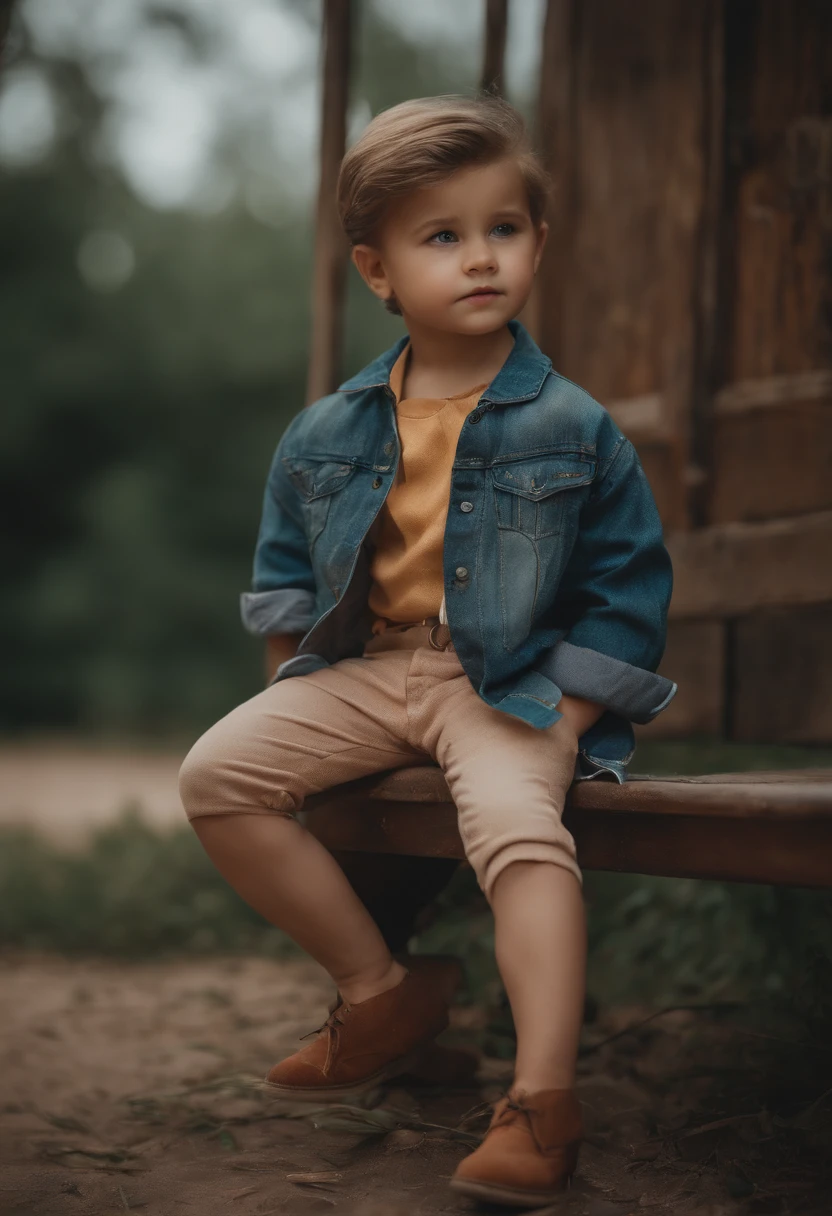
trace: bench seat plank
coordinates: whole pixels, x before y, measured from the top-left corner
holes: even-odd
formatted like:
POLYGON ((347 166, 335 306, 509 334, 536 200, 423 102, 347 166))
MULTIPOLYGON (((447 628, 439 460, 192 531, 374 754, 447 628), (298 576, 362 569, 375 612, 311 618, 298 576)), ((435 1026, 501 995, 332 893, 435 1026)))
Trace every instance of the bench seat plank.
MULTIPOLYGON (((635 776, 622 785, 605 779, 578 783, 570 793, 564 819, 576 841, 581 868, 670 876, 704 878, 832 888, 832 769, 771 773, 759 772, 671 778, 635 776)), ((422 765, 361 779, 309 797, 304 808, 305 825, 330 849, 463 859, 464 855, 457 828, 456 811, 440 769, 434 765, 422 765)))

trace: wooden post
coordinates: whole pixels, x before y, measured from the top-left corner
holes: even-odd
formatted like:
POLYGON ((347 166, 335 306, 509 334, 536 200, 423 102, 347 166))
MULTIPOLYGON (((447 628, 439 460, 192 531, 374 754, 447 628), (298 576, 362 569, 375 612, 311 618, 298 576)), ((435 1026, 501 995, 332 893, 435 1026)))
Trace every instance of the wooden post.
POLYGON ((502 95, 504 91, 504 65, 508 12, 508 0, 485 0, 485 35, 481 87, 484 91, 502 95))
POLYGON ((532 294, 521 319, 557 366, 562 356, 561 317, 575 222, 575 161, 576 157, 574 83, 578 15, 574 0, 547 0, 541 43, 539 90, 534 136, 536 147, 552 181, 552 194, 548 211, 549 235, 532 294))
POLYGON ((342 316, 347 257, 347 245, 341 229, 336 206, 336 186, 339 167, 345 149, 350 67, 351 33, 351 0, 324 0, 322 75, 322 97, 319 187, 317 200, 312 298, 312 325, 307 383, 307 404, 334 390, 338 383, 342 333, 342 316))
POLYGON ((724 146, 726 113, 725 106, 724 0, 711 0, 707 12, 707 32, 705 44, 703 103, 703 154, 705 178, 698 238, 696 291, 693 301, 695 346, 690 412, 689 459, 687 474, 689 524, 695 528, 708 524, 713 471, 712 446, 714 428, 714 398, 721 387, 725 369, 720 364, 726 354, 724 338, 729 322, 726 313, 730 251, 726 243, 736 238, 727 228, 729 217, 725 215, 724 146))
MULTIPOLYGON (((13 0, 0 0, 0 55, 4 50, 11 18, 13 5, 13 0)), ((2 60, 0 60, 0 66, 2 66, 2 60)))

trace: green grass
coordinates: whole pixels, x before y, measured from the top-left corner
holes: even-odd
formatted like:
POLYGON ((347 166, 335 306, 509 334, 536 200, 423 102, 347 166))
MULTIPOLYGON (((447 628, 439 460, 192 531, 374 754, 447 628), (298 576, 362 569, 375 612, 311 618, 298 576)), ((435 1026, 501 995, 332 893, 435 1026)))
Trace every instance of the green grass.
POLYGON ((96 832, 84 853, 64 852, 28 829, 4 829, 0 835, 0 944, 23 949, 43 949, 134 958, 184 953, 201 954, 230 951, 279 955, 296 949, 288 938, 267 924, 237 896, 215 869, 189 826, 165 834, 149 827, 136 809, 127 811, 114 824, 96 832))

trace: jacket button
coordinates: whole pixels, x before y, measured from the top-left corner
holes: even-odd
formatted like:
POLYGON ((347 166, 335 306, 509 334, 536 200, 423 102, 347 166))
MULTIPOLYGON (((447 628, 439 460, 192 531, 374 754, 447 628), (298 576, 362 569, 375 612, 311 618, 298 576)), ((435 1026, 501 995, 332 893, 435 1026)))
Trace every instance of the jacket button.
POLYGON ((467 568, 462 566, 456 568, 455 572, 456 576, 459 580, 463 581, 467 580, 469 576, 469 572, 467 568))
POLYGON ((464 501, 460 503, 460 510, 465 513, 471 512, 474 508, 474 504, 469 501, 464 501))
POLYGON ((382 485, 382 480, 380 477, 376 477, 372 484, 372 488, 377 489, 382 485))

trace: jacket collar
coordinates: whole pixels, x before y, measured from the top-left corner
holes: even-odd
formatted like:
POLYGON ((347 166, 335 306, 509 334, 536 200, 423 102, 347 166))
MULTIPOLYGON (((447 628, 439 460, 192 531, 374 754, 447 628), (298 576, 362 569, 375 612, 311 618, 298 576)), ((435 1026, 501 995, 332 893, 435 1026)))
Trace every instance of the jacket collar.
MULTIPOLYGON (((510 320, 508 326, 514 338, 514 345, 501 369, 482 395, 481 401, 505 404, 534 399, 540 392, 544 382, 552 367, 551 360, 543 354, 523 325, 515 320, 510 320)), ((391 347, 354 376, 340 385, 338 391, 349 392, 390 385, 390 372, 409 339, 405 334, 391 347)))

